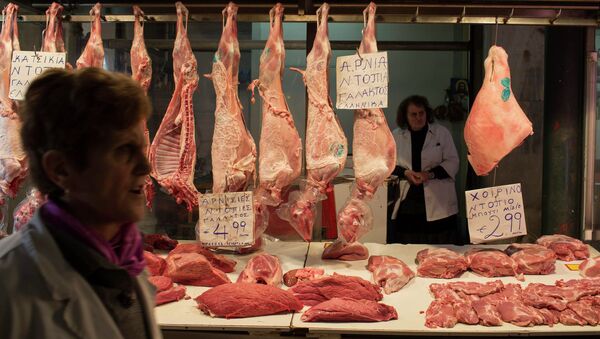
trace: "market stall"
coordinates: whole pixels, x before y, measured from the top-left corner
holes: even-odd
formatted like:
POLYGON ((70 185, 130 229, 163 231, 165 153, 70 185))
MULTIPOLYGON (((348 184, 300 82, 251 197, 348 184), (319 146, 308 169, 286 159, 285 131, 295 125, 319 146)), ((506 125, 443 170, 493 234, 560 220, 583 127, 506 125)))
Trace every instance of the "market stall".
MULTIPOLYGON (((507 245, 447 245, 385 244, 396 200, 391 197, 390 175, 395 170, 397 150, 391 131, 396 127, 396 109, 402 97, 420 91, 438 106, 435 120, 447 126, 458 149, 455 173, 443 178, 452 189, 457 188, 458 202, 453 205, 461 233, 466 231, 465 190, 519 183, 520 205, 518 222, 527 220, 527 237, 505 241, 532 242, 543 234, 567 234, 580 239, 598 239, 593 215, 598 201, 594 194, 597 53, 593 34, 599 25, 597 1, 522 1, 518 2, 380 1, 379 7, 348 1, 329 5, 309 1, 274 3, 241 0, 239 5, 221 3, 193 4, 150 2, 132 11, 129 3, 112 3, 87 15, 88 5, 71 6, 54 14, 60 36, 65 23, 66 54, 74 65, 88 39, 103 54, 95 59, 95 66, 132 74, 142 85, 155 108, 143 126, 152 170, 145 183, 146 218, 138 224, 144 233, 166 234, 185 243, 195 243, 201 235, 199 224, 225 239, 225 226, 240 230, 241 214, 253 220, 254 244, 246 255, 236 254, 234 245, 221 253, 237 262, 235 271, 225 275, 234 283, 250 259, 264 252, 278 257, 283 272, 308 267, 324 269, 326 275, 340 274, 374 281, 365 259, 353 261, 322 260, 322 252, 337 236, 342 243, 364 241, 370 255, 389 255, 401 260, 416 272, 416 252, 428 248, 447 248, 462 254, 475 247, 504 249, 507 245), (349 56, 359 60, 385 50, 386 104, 343 111, 333 104, 338 98, 335 86, 335 56, 349 56), (467 149, 465 123, 480 84, 491 88, 477 111, 500 137, 489 131, 479 132, 478 156, 492 155, 517 126, 526 127, 501 154, 488 162, 484 172, 468 166, 475 149, 467 149), (233 192, 251 195, 243 210, 222 211, 220 199, 233 192), (217 197, 219 218, 203 218, 198 197, 210 193, 217 197), (545 74, 544 67, 561 66, 562 51, 571 51, 572 42, 580 55, 568 55, 578 62, 545 74), (524 118, 510 124, 497 117, 514 110, 524 118), (491 63, 483 65, 489 45, 491 63), (507 70, 509 54, 513 73, 507 70), (574 89, 561 97, 567 86, 574 89), (548 45, 554 52, 545 57, 548 45), (500 48, 502 58, 493 58, 500 48), (485 82, 495 77, 492 86, 485 82)), ((186 298, 155 307, 156 320, 167 336, 204 334, 215 335, 268 333, 274 336, 415 335, 439 336, 598 335, 598 325, 568 326, 562 324, 521 327, 505 323, 495 326, 457 324, 446 329, 425 326, 426 312, 433 299, 429 289, 433 283, 501 281, 505 284, 553 284, 559 280, 579 279, 578 262, 556 261, 555 272, 547 275, 525 275, 523 282, 514 277, 486 278, 469 271, 453 279, 413 278, 399 291, 384 295, 381 302, 397 310, 397 319, 378 322, 306 322, 301 319, 307 307, 300 312, 231 319, 208 316, 199 309, 195 298, 211 288, 186 285, 186 298)), ((19 229, 46 199, 26 184, 19 188, 27 174, 25 165, 10 191, 0 193, 0 238, 19 229)), ((35 53, 43 23, 51 22, 39 4, 22 6, 17 22, 26 34, 20 46, 35 53)), ((418 180, 439 179, 432 171, 418 180)), ((589 257, 600 257, 600 252, 590 246, 589 257)))

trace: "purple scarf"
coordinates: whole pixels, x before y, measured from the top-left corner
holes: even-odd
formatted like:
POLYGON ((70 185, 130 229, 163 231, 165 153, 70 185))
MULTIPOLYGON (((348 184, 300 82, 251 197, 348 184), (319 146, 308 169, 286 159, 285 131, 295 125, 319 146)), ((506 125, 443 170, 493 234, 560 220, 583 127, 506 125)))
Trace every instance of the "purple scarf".
POLYGON ((91 228, 85 226, 78 220, 58 204, 52 200, 48 200, 41 208, 41 215, 46 222, 73 236, 102 255, 110 262, 128 271, 129 275, 134 277, 140 274, 146 266, 143 253, 143 243, 141 235, 134 223, 128 223, 121 226, 117 234, 109 241, 105 240, 95 231, 91 228))

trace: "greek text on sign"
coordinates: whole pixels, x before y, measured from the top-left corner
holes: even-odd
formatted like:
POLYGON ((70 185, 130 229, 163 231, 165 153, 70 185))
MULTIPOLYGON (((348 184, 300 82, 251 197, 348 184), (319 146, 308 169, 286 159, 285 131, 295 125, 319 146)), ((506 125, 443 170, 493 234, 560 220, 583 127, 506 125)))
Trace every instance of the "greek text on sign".
POLYGON ((379 52, 366 54, 345 56, 338 57, 336 61, 336 83, 337 85, 336 108, 341 109, 357 109, 380 108, 386 108, 388 103, 388 63, 387 52, 379 52))
POLYGON ((512 184, 468 191, 465 192, 468 224, 471 242, 475 244, 519 236, 527 234, 523 203, 521 188, 521 183, 512 184))
POLYGON ((254 216, 252 192, 249 191, 245 192, 239 192, 212 194, 201 194, 198 199, 199 205, 199 218, 197 228, 197 235, 202 245, 209 247, 237 247, 251 245, 254 243, 254 216))
POLYGON ((27 51, 13 51, 10 70, 10 76, 9 99, 23 100, 26 91, 32 81, 46 70, 52 68, 65 68, 66 62, 66 53, 43 52, 27 51))

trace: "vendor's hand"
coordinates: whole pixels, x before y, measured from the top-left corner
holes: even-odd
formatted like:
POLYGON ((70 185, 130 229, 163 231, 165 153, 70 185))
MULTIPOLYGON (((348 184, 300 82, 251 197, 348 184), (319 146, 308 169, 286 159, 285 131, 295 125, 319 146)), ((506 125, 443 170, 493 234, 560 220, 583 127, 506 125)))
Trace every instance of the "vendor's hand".
POLYGON ((417 175, 419 175, 421 179, 421 183, 424 183, 430 180, 430 172, 426 171, 421 171, 423 172, 418 172, 417 175))
POLYGON ((421 184, 422 182, 421 174, 417 172, 415 172, 411 170, 406 170, 404 173, 405 176, 411 185, 417 186, 421 184))

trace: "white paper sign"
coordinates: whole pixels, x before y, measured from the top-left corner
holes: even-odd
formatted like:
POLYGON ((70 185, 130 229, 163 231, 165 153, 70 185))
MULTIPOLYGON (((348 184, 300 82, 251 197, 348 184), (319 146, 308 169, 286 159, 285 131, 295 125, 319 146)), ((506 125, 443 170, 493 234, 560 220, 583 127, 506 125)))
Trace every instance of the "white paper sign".
POLYGON ((254 244, 254 215, 252 194, 251 190, 246 192, 221 193, 217 194, 203 194, 199 195, 199 217, 197 231, 198 237, 202 245, 209 247, 238 247, 254 244))
POLYGON ((27 51, 13 51, 11 63, 9 97, 10 99, 23 100, 26 91, 32 81, 47 69, 54 68, 65 68, 66 62, 66 53, 41 52, 27 51))
POLYGON ((345 56, 338 57, 336 61, 336 83, 337 85, 336 108, 341 109, 356 109, 379 108, 386 108, 388 104, 388 63, 387 52, 379 52, 366 54, 345 56))
POLYGON ((521 189, 521 183, 506 185, 474 190, 465 192, 466 200, 466 207, 470 239, 473 244, 482 243, 500 239, 510 238, 527 234, 521 189))

